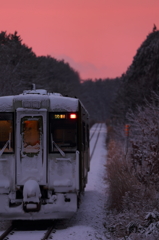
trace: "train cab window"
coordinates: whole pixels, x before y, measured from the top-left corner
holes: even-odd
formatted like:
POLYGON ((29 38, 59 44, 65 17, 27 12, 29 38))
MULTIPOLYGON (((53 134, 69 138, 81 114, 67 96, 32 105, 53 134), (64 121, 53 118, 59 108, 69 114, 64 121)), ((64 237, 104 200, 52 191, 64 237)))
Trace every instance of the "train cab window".
POLYGON ((0 156, 3 153, 12 153, 14 149, 13 148, 13 113, 0 113, 0 156))
POLYGON ((50 116, 50 152, 59 152, 59 148, 60 149, 65 152, 72 152, 76 151, 77 147, 77 115, 75 114, 71 114, 67 113, 63 114, 59 114, 51 113, 50 116))
POLYGON ((40 150, 40 144, 42 129, 42 117, 23 117, 22 120, 21 124, 22 130, 21 128, 22 134, 22 151, 24 154, 33 153, 37 154, 40 150))
POLYGON ((87 123, 87 146, 89 149, 89 127, 87 123))

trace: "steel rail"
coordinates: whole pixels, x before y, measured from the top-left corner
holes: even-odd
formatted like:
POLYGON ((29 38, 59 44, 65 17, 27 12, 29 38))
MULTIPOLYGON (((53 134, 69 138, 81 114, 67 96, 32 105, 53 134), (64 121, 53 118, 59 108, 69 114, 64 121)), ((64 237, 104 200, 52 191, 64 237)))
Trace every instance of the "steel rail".
POLYGON ((93 137, 99 125, 99 122, 96 126, 95 130, 93 132, 90 137, 89 141, 91 141, 91 140, 93 137))
POLYGON ((49 235, 53 232, 54 234, 56 232, 56 228, 55 230, 54 226, 50 226, 52 227, 49 227, 43 238, 40 239, 42 240, 46 240, 51 236, 49 235))
POLYGON ((10 232, 11 234, 11 232, 14 228, 14 226, 12 225, 8 228, 7 228, 5 232, 0 236, 0 240, 2 240, 6 238, 9 234, 10 232))
POLYGON ((98 131, 98 134, 93 148, 92 152, 90 156, 90 162, 92 158, 97 144, 99 138, 101 127, 102 129, 102 124, 101 122, 100 127, 98 131))
MULTIPOLYGON (((49 239, 50 236, 52 232, 55 233, 56 231, 55 227, 53 226, 55 225, 53 225, 49 227, 47 231, 46 231, 44 235, 40 240, 45 240, 49 239)), ((14 228, 14 226, 12 225, 7 229, 6 230, 0 237, 0 240, 4 240, 5 239, 9 240, 9 235, 12 231, 14 228)), ((25 230, 24 231, 25 233, 25 230)))

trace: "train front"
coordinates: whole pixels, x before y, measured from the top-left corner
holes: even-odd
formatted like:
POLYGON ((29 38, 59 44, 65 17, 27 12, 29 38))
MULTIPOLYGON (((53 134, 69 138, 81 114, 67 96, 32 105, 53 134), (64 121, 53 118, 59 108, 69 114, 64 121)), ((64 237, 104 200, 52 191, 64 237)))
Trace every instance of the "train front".
POLYGON ((80 154, 79 149, 79 140, 78 136, 79 128, 79 103, 78 99, 68 98, 55 94, 47 94, 46 92, 34 90, 14 97, 1 97, 0 100, 0 204, 0 219, 34 219, 50 219, 69 218, 76 212, 78 205, 78 200, 80 192, 80 178, 79 163, 80 154))

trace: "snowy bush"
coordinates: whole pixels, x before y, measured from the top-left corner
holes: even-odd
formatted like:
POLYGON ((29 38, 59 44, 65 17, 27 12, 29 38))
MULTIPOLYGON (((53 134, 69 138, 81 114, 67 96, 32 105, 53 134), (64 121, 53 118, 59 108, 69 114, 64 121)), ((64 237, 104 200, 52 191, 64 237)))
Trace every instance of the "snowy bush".
POLYGON ((123 147, 121 146, 119 142, 118 143, 113 140, 109 142, 108 150, 107 163, 106 168, 107 166, 107 176, 106 180, 109 184, 109 191, 108 204, 110 209, 122 210, 123 198, 127 192, 132 193, 130 192, 134 192, 134 185, 138 184, 136 177, 131 174, 129 166, 124 157, 123 147))
POLYGON ((154 187, 158 192, 159 188, 159 132, 159 110, 156 105, 156 101, 158 102, 159 98, 156 95, 152 104, 147 103, 147 105, 143 108, 138 108, 138 114, 130 113, 128 115, 128 119, 130 123, 131 129, 129 140, 130 148, 130 155, 129 160, 132 167, 133 172, 139 181, 147 187, 154 187))
POLYGON ((154 95, 151 104, 146 102, 145 107, 138 107, 138 111, 135 113, 130 112, 127 116, 128 123, 130 124, 130 129, 127 146, 128 146, 127 152, 125 152, 123 137, 124 127, 120 126, 114 130, 113 138, 109 137, 109 141, 107 146, 108 150, 107 163, 107 177, 106 179, 109 184, 108 197, 108 206, 107 211, 108 221, 106 224, 107 231, 110 232, 113 237, 112 239, 116 239, 141 240, 139 239, 154 240, 159 239, 159 162, 159 110, 158 106, 159 100, 159 96, 154 95))

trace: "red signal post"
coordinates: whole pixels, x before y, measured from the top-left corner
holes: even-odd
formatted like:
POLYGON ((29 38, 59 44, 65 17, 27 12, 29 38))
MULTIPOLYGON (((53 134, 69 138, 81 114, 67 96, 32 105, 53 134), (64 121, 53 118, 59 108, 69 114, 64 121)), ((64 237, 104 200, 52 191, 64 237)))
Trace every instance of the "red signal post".
POLYGON ((130 126, 131 125, 127 124, 125 126, 125 135, 128 136, 129 136, 129 132, 130 126))

